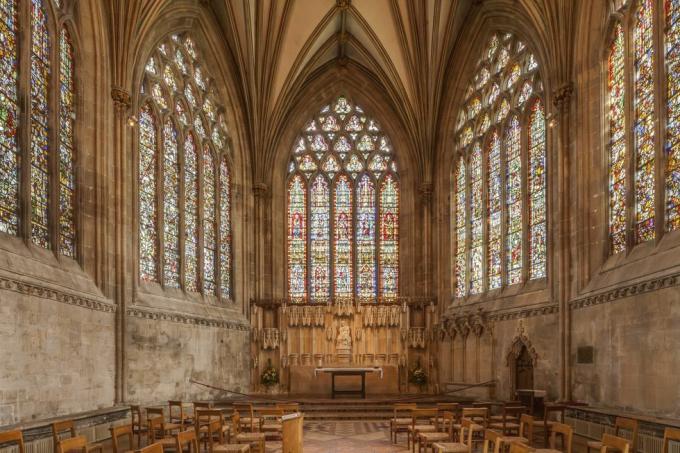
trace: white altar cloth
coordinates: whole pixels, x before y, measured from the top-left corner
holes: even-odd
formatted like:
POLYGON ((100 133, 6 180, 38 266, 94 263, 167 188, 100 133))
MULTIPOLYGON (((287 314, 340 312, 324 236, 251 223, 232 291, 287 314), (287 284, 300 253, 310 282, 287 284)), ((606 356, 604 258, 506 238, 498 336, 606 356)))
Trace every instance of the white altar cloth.
POLYGON ((340 373, 344 372, 359 373, 369 373, 367 372, 376 373, 380 373, 380 378, 383 379, 383 369, 380 367, 318 367, 314 369, 314 373, 315 377, 320 373, 340 373))

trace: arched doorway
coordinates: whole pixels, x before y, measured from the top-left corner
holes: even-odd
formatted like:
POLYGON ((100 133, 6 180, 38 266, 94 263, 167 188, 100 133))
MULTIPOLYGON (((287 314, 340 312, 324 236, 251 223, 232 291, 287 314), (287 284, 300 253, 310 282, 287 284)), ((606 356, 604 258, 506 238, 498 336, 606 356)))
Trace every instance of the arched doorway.
POLYGON ((533 371, 533 360, 526 346, 523 343, 519 355, 515 358, 514 371, 514 390, 534 390, 533 371))

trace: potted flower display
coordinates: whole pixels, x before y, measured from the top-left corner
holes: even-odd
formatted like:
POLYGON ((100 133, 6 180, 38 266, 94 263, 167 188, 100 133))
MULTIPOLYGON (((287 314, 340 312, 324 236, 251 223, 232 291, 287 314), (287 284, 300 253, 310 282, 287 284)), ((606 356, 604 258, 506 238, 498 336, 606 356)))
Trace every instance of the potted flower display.
POLYGON ((427 385, 428 379, 427 374, 420 364, 419 360, 415 367, 411 370, 410 375, 410 379, 409 379, 411 383, 418 386, 422 392, 424 387, 427 385))
POLYGON ((272 392, 274 390, 275 386, 279 384, 279 373, 278 369, 274 368, 271 362, 271 359, 268 359, 268 363, 266 368, 263 371, 261 375, 261 384, 264 385, 268 392, 272 392))

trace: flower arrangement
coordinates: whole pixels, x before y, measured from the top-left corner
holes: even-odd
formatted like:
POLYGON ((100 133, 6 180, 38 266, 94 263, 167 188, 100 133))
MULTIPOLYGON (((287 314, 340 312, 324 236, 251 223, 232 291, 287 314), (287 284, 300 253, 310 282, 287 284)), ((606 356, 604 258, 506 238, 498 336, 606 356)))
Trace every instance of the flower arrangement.
POLYGON ((421 367, 420 362, 418 362, 415 367, 411 370, 410 375, 410 383, 417 385, 422 388, 423 386, 427 385, 428 379, 426 371, 421 367))
POLYGON ((278 370, 272 366, 271 360, 269 358, 267 368, 264 369, 261 375, 261 384, 265 385, 266 387, 270 387, 275 385, 279 383, 279 374, 278 370))

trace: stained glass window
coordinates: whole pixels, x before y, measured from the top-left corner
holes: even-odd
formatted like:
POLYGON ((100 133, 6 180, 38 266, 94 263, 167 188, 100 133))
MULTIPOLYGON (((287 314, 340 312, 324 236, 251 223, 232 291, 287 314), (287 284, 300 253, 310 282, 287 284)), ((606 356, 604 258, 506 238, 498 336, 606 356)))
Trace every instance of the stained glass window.
POLYGON ((634 131, 635 173, 635 225, 636 241, 641 242, 654 238, 655 232, 655 121, 654 69, 655 64, 653 24, 655 7, 653 0, 642 0, 636 12, 636 23, 633 34, 635 63, 635 69, 633 90, 634 100, 634 131))
POLYGON ((470 216, 471 228, 471 247, 469 255, 470 283, 469 294, 477 294, 482 292, 483 288, 483 272, 484 268, 483 257, 483 183, 482 150, 478 141, 473 146, 470 162, 470 181, 471 189, 470 194, 471 212, 470 216))
POLYGON ((456 297, 461 297, 467 295, 466 276, 467 265, 466 262, 467 257, 466 250, 467 210, 466 171, 465 161, 459 157, 455 177, 455 184, 454 188, 455 204, 454 223, 455 231, 455 293, 456 297))
POLYGON ((387 174, 381 184, 380 195, 380 228, 379 233, 380 245, 379 267, 380 271, 380 289, 381 295, 384 300, 394 300, 398 295, 399 262, 398 244, 399 232, 398 228, 399 208, 399 187, 398 182, 391 174, 387 174))
POLYGON ((192 134, 188 134, 184 143, 184 211, 185 215, 184 230, 184 254, 185 276, 185 290, 194 292, 198 291, 198 251, 198 193, 199 189, 198 172, 198 151, 192 134))
POLYGON ((287 239, 288 245, 288 289, 289 297, 294 301, 301 301, 306 299, 307 293, 307 258, 307 225, 306 185, 302 176, 295 174, 289 183, 288 192, 288 235, 287 239))
POLYGON ((139 179, 140 183, 139 202, 139 255, 140 279, 147 281, 158 281, 157 262, 158 257, 157 234, 157 203, 156 198, 157 176, 157 127, 150 105, 145 105, 140 112, 139 121, 139 179))
POLYGON ((11 234, 17 234, 19 222, 18 212, 19 172, 19 158, 17 146, 17 122, 18 118, 17 91, 18 64, 17 41, 18 26, 17 21, 18 6, 16 0, 2 0, 0 4, 0 231, 11 234))
POLYGON ((48 157, 49 153, 48 144, 48 90, 50 75, 50 41, 46 15, 44 9, 42 0, 31 0, 31 71, 30 75, 31 103, 30 117, 31 127, 31 168, 30 172, 31 186, 31 238, 35 244, 46 248, 50 247, 48 225, 48 206, 49 182, 48 157))
POLYGON ((624 55, 625 47, 622 26, 617 24, 608 59, 608 76, 609 128, 610 139, 609 144, 609 232, 611 252, 616 253, 625 250, 626 242, 626 175, 625 158, 626 154, 625 131, 625 88, 624 55))
POLYGON ((76 234, 74 201, 75 191, 74 148, 75 143, 74 136, 75 112, 74 98, 73 49, 68 31, 63 27, 60 37, 60 81, 59 86, 60 108, 59 120, 60 126, 59 175, 59 232, 60 238, 59 249, 62 254, 73 257, 75 256, 76 246, 75 242, 76 234))
POLYGON ((454 285, 454 297, 460 298, 511 285, 522 283, 523 279, 533 279, 545 277, 547 258, 547 236, 545 218, 546 179, 545 166, 546 159, 545 114, 541 102, 543 91, 537 70, 538 62, 525 45, 509 33, 492 36, 480 60, 467 90, 456 128, 459 132, 456 164, 453 176, 452 211, 452 229, 454 249, 452 264, 454 285), (522 143, 523 130, 530 135, 528 144, 522 143), (489 75, 489 68, 493 68, 494 75, 489 75), (479 99, 486 99, 482 108, 479 99))
POLYGON ((144 281, 163 281, 166 287, 182 288, 189 292, 200 292, 233 301, 233 277, 231 211, 231 176, 226 160, 227 131, 220 113, 224 110, 215 90, 206 89, 211 85, 210 74, 204 68, 198 69, 201 62, 200 52, 187 34, 177 34, 168 37, 149 57, 140 89, 144 107, 140 113, 139 145, 140 261, 140 279, 144 281), (156 147, 155 125, 151 111, 161 112, 165 117, 161 127, 160 146, 156 147), (156 247, 162 250, 161 276, 154 267, 158 254, 156 247), (200 78, 201 88, 194 85, 196 78, 200 78), (158 173, 160 179, 158 184, 154 181, 158 173), (154 170, 156 166, 160 167, 157 174, 154 170))
POLYGON ((666 229, 670 231, 680 229, 680 2, 676 0, 666 0, 666 37, 667 101, 666 154, 665 185, 666 229))
POLYGON ((501 142, 497 132, 493 131, 487 152, 487 215, 488 233, 487 258, 489 289, 495 289, 500 287, 502 283, 501 278, 501 261, 502 257, 501 246, 502 219, 501 200, 501 187, 502 183, 501 174, 501 142))
POLYGON ((231 175, 227 161, 223 157, 220 167, 219 181, 220 191, 220 220, 219 224, 220 236, 219 235, 220 251, 219 257, 220 263, 220 280, 221 294, 224 299, 232 299, 232 240, 231 217, 231 175))
POLYGON ((506 191, 505 208, 507 213, 506 230, 506 254, 507 284, 511 285, 521 282, 522 274, 522 226, 523 222, 522 203, 522 178, 521 171, 522 167, 521 154, 521 126, 517 116, 513 116, 507 126, 505 138, 506 180, 506 191))
POLYGON ((179 191, 179 174, 178 143, 177 130, 169 118, 165 123, 163 131, 163 192, 164 196, 163 211, 163 233, 164 253, 163 280, 166 287, 180 287, 179 250, 179 224, 180 220, 179 191))
POLYGON ((216 194, 215 161, 210 147, 206 144, 203 149, 203 178, 202 182, 203 194, 203 240, 204 244, 203 289, 206 294, 214 294, 216 289, 215 275, 216 259, 216 194))
POLYGON ((398 248, 399 216, 399 183, 391 145, 376 121, 368 117, 360 107, 341 96, 332 104, 323 107, 315 117, 307 122, 300 136, 295 140, 287 170, 289 176, 288 197, 288 295, 292 302, 323 302, 355 299, 362 302, 388 301, 395 300, 399 293, 399 252, 398 248))
POLYGON ((528 168, 529 206, 529 256, 530 262, 529 279, 541 278, 546 275, 546 241, 547 237, 546 224, 546 202, 545 149, 546 143, 545 116, 541 100, 534 102, 529 122, 529 164, 528 168))

